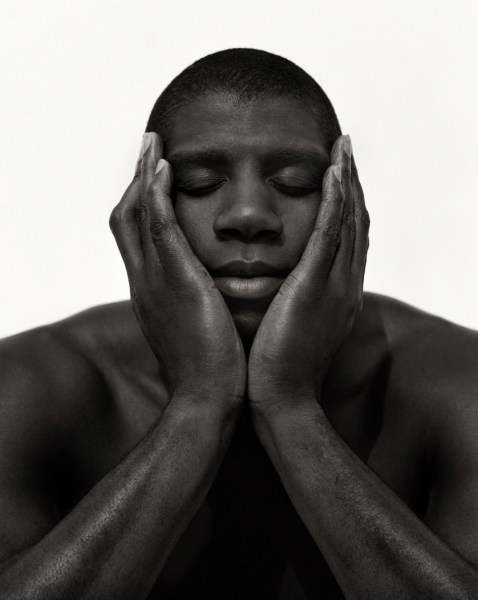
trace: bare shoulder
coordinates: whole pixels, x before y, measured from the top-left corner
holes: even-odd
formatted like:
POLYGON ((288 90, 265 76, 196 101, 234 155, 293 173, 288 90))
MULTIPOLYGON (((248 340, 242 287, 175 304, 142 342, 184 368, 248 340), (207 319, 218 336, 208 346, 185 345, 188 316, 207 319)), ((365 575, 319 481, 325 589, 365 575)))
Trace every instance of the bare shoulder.
POLYGON ((471 380, 478 382, 478 331, 461 326, 389 297, 368 293, 366 301, 380 320, 384 331, 396 376, 408 381, 414 379, 415 387, 420 383, 432 388, 441 387, 447 383, 457 390, 466 391, 471 380))
POLYGON ((399 301, 383 296, 368 293, 367 302, 373 307, 372 312, 380 317, 386 337, 389 356, 388 396, 404 414, 413 414, 415 424, 419 419, 423 442, 437 452, 446 446, 448 455, 454 451, 461 452, 463 448, 470 450, 470 444, 474 439, 473 448, 478 451, 478 439, 475 433, 478 429, 478 332, 430 314, 399 301))
MULTIPOLYGON (((145 369, 152 369, 151 353, 130 310, 128 302, 93 308, 56 323, 21 333, 0 341, 0 490, 0 561, 33 544, 47 534, 69 509, 74 501, 131 448, 147 427, 141 423, 128 438, 121 430, 116 437, 124 441, 117 445, 116 454, 106 452, 101 442, 106 437, 110 442, 115 432, 127 419, 122 406, 118 407, 118 398, 126 398, 126 403, 138 395, 134 389, 128 397, 128 389, 143 384, 145 369), (91 454, 96 470, 88 471, 88 459, 91 454), (100 467, 101 452, 105 455, 100 467)), ((131 405, 128 415, 137 413, 136 405, 131 405)))
POLYGON ((24 416, 30 411, 44 415, 52 414, 59 415, 64 411, 68 411, 76 401, 98 395, 104 397, 109 378, 119 371, 134 370, 136 360, 139 364, 147 358, 151 361, 150 352, 131 311, 128 301, 91 308, 61 321, 11 336, 0 341, 0 411, 3 415, 6 408, 20 410, 24 416))

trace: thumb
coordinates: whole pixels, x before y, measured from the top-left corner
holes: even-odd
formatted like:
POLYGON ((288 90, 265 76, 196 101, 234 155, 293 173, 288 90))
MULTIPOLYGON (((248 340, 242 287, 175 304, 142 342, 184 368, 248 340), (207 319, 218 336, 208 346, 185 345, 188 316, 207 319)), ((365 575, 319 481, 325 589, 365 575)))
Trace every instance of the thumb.
POLYGON ((205 268, 194 254, 177 221, 171 198, 172 187, 174 178, 172 168, 169 162, 162 158, 157 164, 154 177, 150 185, 148 197, 150 220, 150 229, 152 240, 163 268, 168 272, 170 276, 191 274, 195 270, 201 268, 206 272, 205 268))

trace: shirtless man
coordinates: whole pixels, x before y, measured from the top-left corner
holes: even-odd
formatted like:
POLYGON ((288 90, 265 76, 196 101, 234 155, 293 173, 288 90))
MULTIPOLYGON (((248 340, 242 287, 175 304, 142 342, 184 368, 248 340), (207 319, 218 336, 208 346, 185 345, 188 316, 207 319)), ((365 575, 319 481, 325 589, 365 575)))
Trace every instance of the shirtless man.
POLYGON ((112 214, 111 225, 128 272, 132 301, 94 308, 64 321, 4 340, 1 346, 0 461, 0 599, 300 599, 468 599, 478 596, 478 334, 385 297, 361 293, 368 241, 368 218, 348 136, 342 136, 332 107, 315 82, 290 61, 260 51, 235 50, 218 53, 195 63, 168 86, 152 112, 133 181, 112 214))

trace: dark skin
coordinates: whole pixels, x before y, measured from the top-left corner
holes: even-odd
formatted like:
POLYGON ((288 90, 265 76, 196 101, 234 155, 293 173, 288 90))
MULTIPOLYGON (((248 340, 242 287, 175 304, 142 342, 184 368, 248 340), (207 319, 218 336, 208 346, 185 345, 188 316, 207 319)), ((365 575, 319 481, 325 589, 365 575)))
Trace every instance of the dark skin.
POLYGON ((112 216, 112 227, 128 273, 133 301, 96 308, 54 325, 2 341, 0 494, 0 596, 4 598, 308 598, 473 598, 478 588, 478 471, 477 334, 383 297, 361 293, 368 242, 368 219, 348 137, 339 138, 329 156, 314 117, 298 100, 276 97, 241 106, 220 95, 196 99, 178 111, 166 149, 156 134, 149 135, 134 179, 112 216), (270 297, 231 298, 216 271, 227 262, 261 260, 279 269, 280 288, 270 297))

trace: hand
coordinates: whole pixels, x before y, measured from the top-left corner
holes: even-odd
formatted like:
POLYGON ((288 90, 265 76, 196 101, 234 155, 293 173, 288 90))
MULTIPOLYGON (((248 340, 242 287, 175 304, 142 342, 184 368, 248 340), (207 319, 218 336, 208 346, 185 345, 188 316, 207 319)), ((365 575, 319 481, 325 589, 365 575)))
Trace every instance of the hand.
POLYGON ((143 141, 142 156, 138 162, 135 177, 111 215, 110 224, 126 267, 130 286, 132 306, 144 334, 168 379, 170 391, 193 394, 204 392, 227 397, 234 401, 244 397, 246 382, 246 363, 242 344, 224 300, 206 269, 194 254, 177 222, 170 197, 173 175, 171 165, 162 158, 162 146, 159 136, 154 133, 146 133, 143 141))
POLYGON ((361 306, 368 240, 369 219, 352 155, 349 136, 340 136, 334 145, 331 155, 331 164, 324 176, 321 202, 314 229, 299 263, 283 283, 261 322, 250 352, 248 370, 248 394, 253 411, 266 412, 284 407, 290 408, 292 403, 319 401, 321 385, 334 354, 351 330, 355 316, 361 306))

